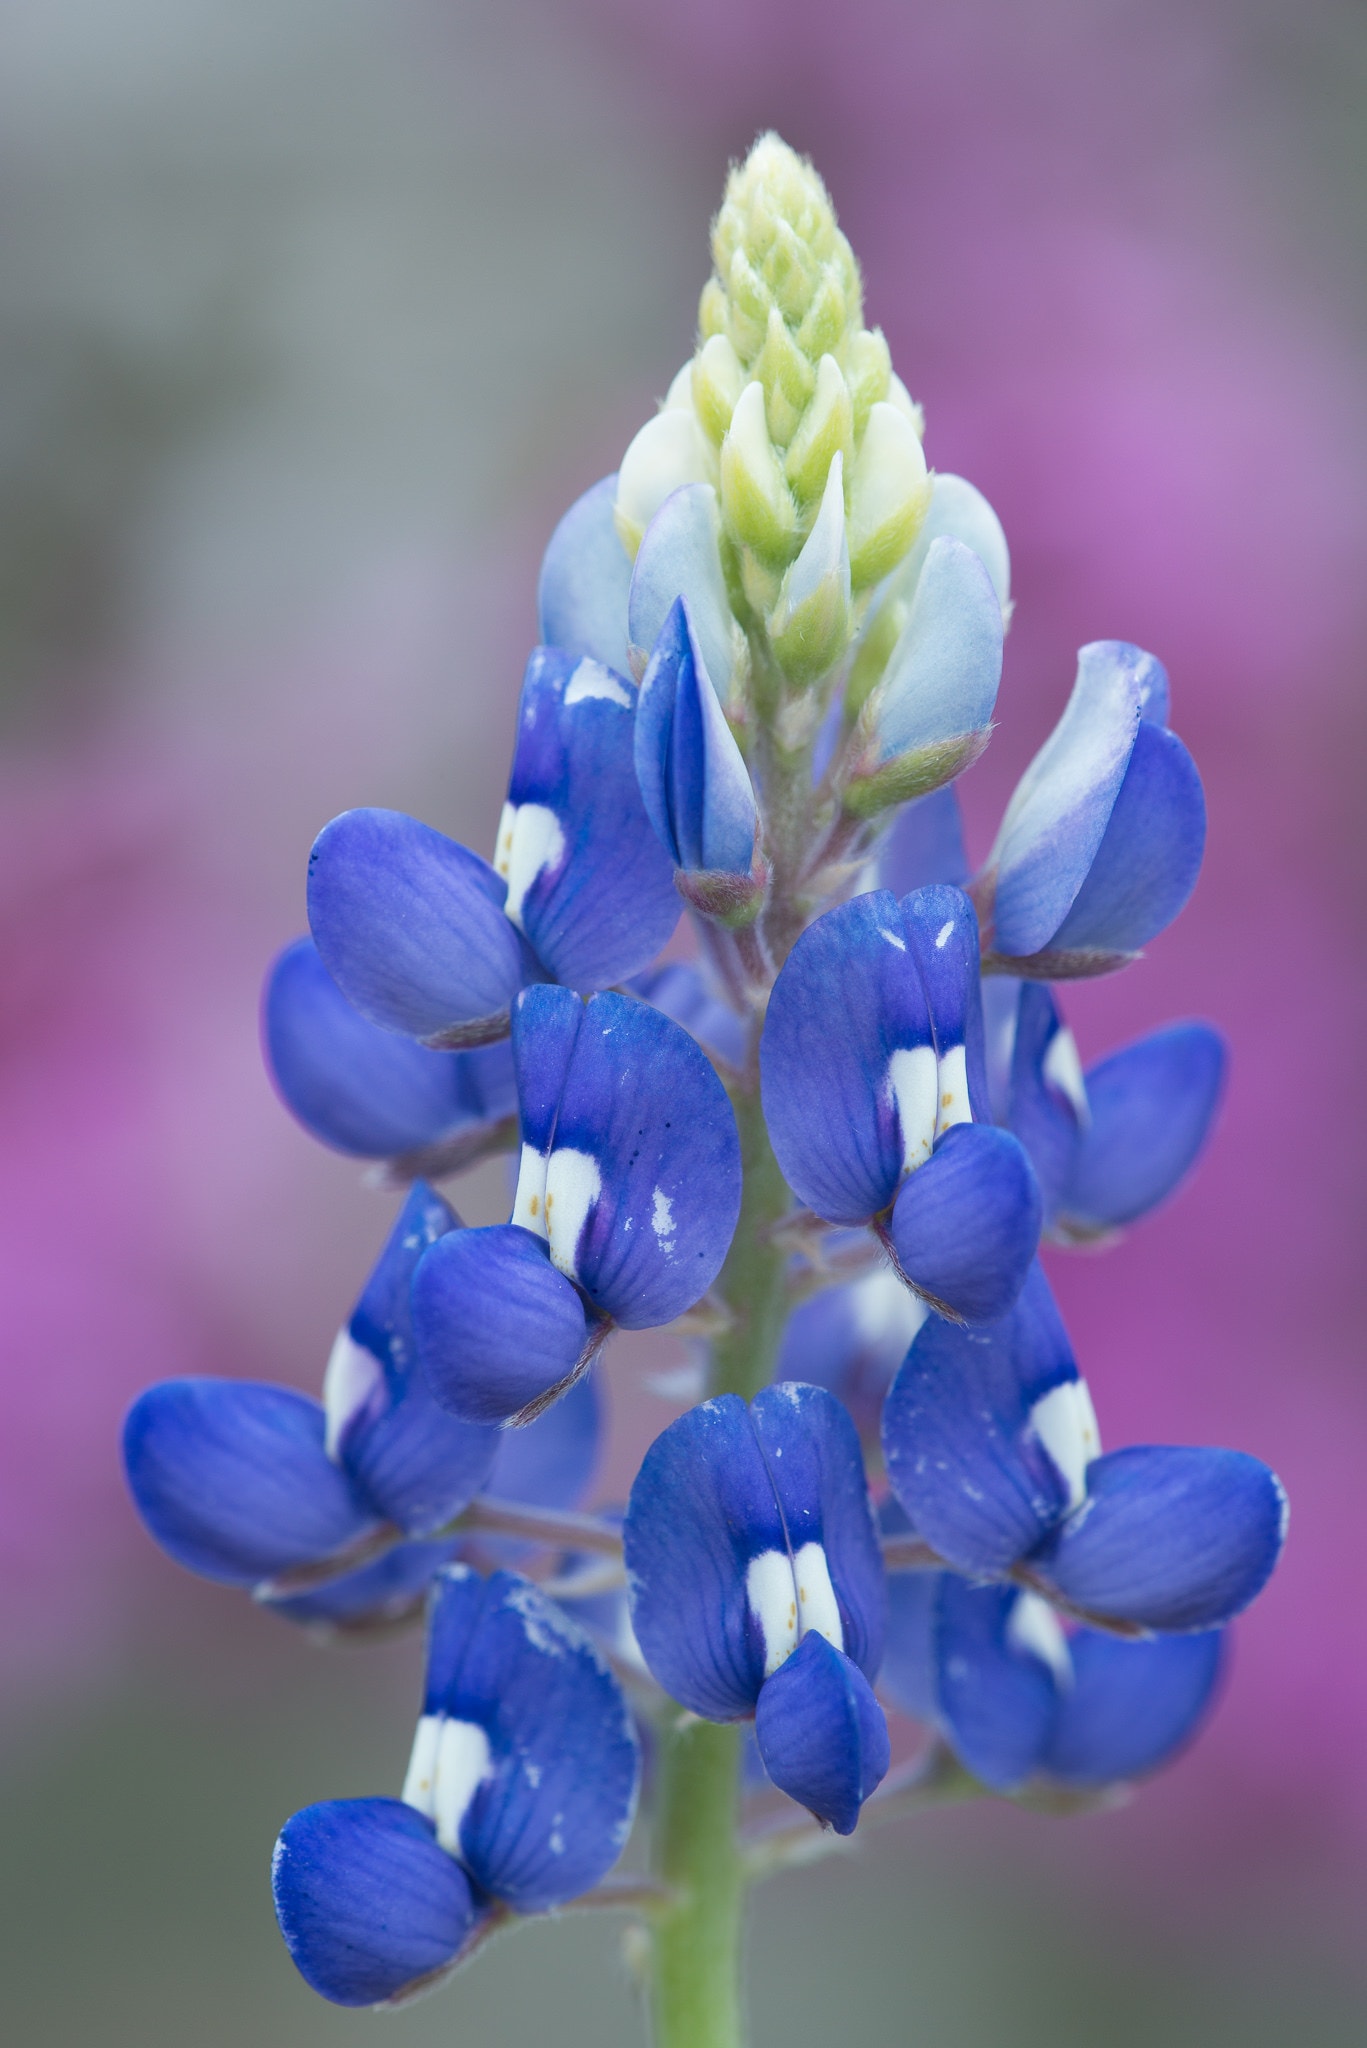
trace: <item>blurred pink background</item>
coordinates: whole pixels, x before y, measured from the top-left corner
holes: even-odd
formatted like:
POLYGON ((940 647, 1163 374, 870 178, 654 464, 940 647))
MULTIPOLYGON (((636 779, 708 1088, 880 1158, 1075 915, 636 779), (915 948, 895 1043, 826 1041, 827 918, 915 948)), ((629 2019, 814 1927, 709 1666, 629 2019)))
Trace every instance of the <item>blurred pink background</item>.
MULTIPOLYGON (((1086 1058, 1173 1015, 1204 1014, 1229 1035, 1233 1084, 1213 1147, 1191 1186, 1108 1255, 1051 1263, 1110 1445, 1130 1440, 1231 1442, 1269 1459, 1292 1496, 1287 1561, 1272 1589, 1239 1627, 1235 1676, 1196 1752, 1119 1823, 1127 1849, 1204 1872, 1295 1867, 1350 1880, 1367 1844, 1367 1627, 1357 1547, 1366 1539, 1360 1059, 1366 1021, 1355 801, 1362 769, 1366 168, 1355 140, 1367 54, 1359 15, 1327 6, 627 4, 345 10, 311 102, 303 83, 318 25, 307 6, 256 37, 211 5, 147 59, 99 77, 100 52, 53 54, 39 8, 9 22, 20 116, 36 79, 91 183, 74 187, 41 143, 38 111, 4 142, 28 209, 10 383, 38 454, 5 472, 5 529, 31 531, 44 449, 24 379, 46 336, 73 334, 69 388, 50 408, 57 475, 83 433, 97 482, 50 550, 54 596, 12 636, 8 745, 0 773, 5 1430, 0 1434, 0 1666, 15 1698, 39 1706, 53 1687, 97 1692, 152 1630, 169 1579, 125 1507, 114 1447, 130 1395, 178 1371, 244 1371, 314 1384, 386 1209, 276 1107, 256 1055, 255 1004, 272 950, 302 926, 303 856, 317 827, 357 801, 401 803, 479 845, 491 842, 541 546, 562 503, 611 466, 690 346, 707 226, 728 159, 763 125, 810 153, 826 177, 865 271, 868 311, 928 417, 927 454, 987 491, 1013 547, 1016 608, 992 748, 962 787, 980 856, 1016 775, 1061 709, 1084 640, 1132 637, 1159 654, 1173 675, 1174 723, 1194 749, 1211 803, 1207 867, 1192 906, 1149 959, 1065 999, 1086 1058), (138 157, 137 110, 161 108, 166 135, 147 182, 129 177, 110 257, 135 253, 143 277, 121 288, 73 257, 60 291, 44 233, 75 220, 94 245, 100 147, 138 157), (187 428, 123 400, 115 455, 83 421, 108 358, 189 393, 187 428), (224 200, 161 246, 160 209, 182 157, 224 200), (188 142, 173 110, 192 105, 225 53, 226 99, 211 148, 188 142), (261 239, 280 192, 289 227, 261 239)), ((621 1405, 616 1473, 666 1412, 641 1399, 621 1405)), ((1102 1828, 1039 1854, 1104 1853, 1102 1828)), ((161 12, 121 0, 148 40, 161 12)), ((492 1215, 499 1187, 486 1176, 472 1205, 492 1215)))

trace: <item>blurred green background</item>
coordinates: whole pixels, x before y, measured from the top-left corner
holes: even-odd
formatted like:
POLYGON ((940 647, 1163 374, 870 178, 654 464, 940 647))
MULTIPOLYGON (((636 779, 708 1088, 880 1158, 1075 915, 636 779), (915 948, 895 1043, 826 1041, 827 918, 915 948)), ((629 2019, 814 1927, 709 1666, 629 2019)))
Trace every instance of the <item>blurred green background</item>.
MULTIPOLYGON (((1358 5, 968 4, 951 21, 908 6, 659 8, 583 0, 12 0, 0 13, 0 673, 3 699, 0 1051, 8 1062, 7 1309, 0 1464, 0 2033, 27 2048, 327 2041, 637 2043, 642 2026, 614 1922, 561 1919, 496 1945, 438 1996, 395 2018, 336 2013, 299 1983, 274 1930, 265 1873, 281 1820, 312 1798, 392 1789, 406 1760, 418 1680, 416 1645, 324 1655, 154 1556, 120 1499, 113 1430, 135 1388, 171 1370, 235 1370, 311 1383, 380 1228, 374 1196, 287 1126, 256 1066, 253 1013, 261 963, 301 922, 302 855, 321 820, 353 801, 402 803, 480 845, 492 837, 540 548, 562 504, 613 463, 687 352, 724 165, 769 121, 785 130, 869 219, 935 219, 973 176, 1069 197, 1084 248, 1144 231, 1183 249, 1196 278, 1239 267, 1254 322, 1302 314, 1305 376, 1362 377, 1367 266, 1367 19, 1358 5), (901 184, 917 124, 952 130, 958 113, 983 150, 901 184), (878 52, 905 92, 862 101, 878 52)), ((1304 1647, 1343 1624, 1328 1593, 1294 1640, 1268 1624, 1241 1724, 1218 1717, 1201 1757, 1120 1813, 1066 1824, 1011 1811, 941 1813, 773 1884, 756 1899, 751 1944, 755 2048, 846 2042, 934 2048, 1347 2048, 1367 2034, 1363 1879, 1362 1688, 1329 1655, 1305 1683, 1335 1736, 1285 1735, 1304 1647)), ((990 374, 1017 413, 1044 401, 1010 356, 1011 305, 984 342, 970 269, 925 236, 924 294, 965 354, 928 354, 952 426, 990 374)), ((603 1492, 617 1494, 667 1411, 631 1394, 618 1364, 619 1420, 603 1492)), ((1314 1410, 1326 1457, 1362 1403, 1345 1370, 1314 1410)), ((1087 638, 1091 590, 1051 556, 1040 589, 1070 588, 1087 638)), ((1345 1542, 1363 1544, 1356 1466, 1344 1455, 1345 1542)), ((1280 416, 1267 412, 1268 495, 1276 495, 1280 416)), ((1361 642, 1341 655, 1344 690, 1360 696, 1361 642)), ((486 1175, 466 1215, 496 1214, 499 1183, 486 1175)))

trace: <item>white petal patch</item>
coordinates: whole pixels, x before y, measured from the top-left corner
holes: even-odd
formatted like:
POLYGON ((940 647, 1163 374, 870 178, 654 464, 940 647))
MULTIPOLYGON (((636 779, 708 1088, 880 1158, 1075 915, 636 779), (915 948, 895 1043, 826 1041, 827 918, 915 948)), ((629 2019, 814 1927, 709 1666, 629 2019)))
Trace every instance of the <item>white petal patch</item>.
POLYGON ((812 1540, 800 1547, 792 1561, 798 1596, 798 1623, 799 1639, 809 1633, 819 1633, 836 1648, 843 1651, 843 1630, 824 1548, 812 1540))
POLYGON ((895 1051, 890 1058, 886 1085, 888 1098, 895 1108, 903 1141, 903 1168, 908 1172, 924 1163, 931 1153, 936 1126, 936 1108, 938 1093, 938 1068, 933 1046, 919 1046, 895 1051))
POLYGON ((1018 1598, 1009 1617, 1006 1633, 1008 1643, 1016 1650, 1034 1656, 1049 1668, 1060 1686, 1069 1687, 1073 1680, 1073 1668, 1067 1637, 1052 1607, 1039 1595, 1026 1590, 1018 1598))
POLYGON ((760 1625, 764 1641, 766 1678, 781 1666, 796 1646, 798 1638, 798 1604, 792 1562, 786 1552, 771 1550, 759 1554, 751 1560, 746 1577, 746 1589, 749 1606, 760 1625))
POLYGON ((672 1214, 672 1200, 657 1186, 653 1191, 652 1228, 666 1256, 671 1256, 674 1248, 675 1230, 672 1214))
POLYGON ((903 1356, 931 1312, 927 1304, 902 1283, 889 1267, 882 1267, 852 1285, 849 1296, 856 1334, 863 1345, 903 1356))
POLYGON ((518 1178, 510 1221, 546 1239, 548 1235, 545 1210, 548 1168, 548 1157, 524 1142, 521 1149, 518 1178))
POLYGON ((952 935, 955 928, 955 919, 950 919, 944 923, 937 933, 935 941, 936 950, 942 950, 952 935))
POLYGON ((899 952, 905 953, 906 947, 904 939, 886 927, 878 927, 879 934, 899 952))
POLYGON ((575 667, 565 690, 563 702, 567 708, 588 700, 606 700, 628 709, 633 709, 634 699, 627 687, 606 666, 587 656, 575 667))
POLYGON ((505 804, 498 833, 495 869, 507 881, 506 915, 520 930, 526 894, 541 873, 559 867, 567 850, 563 829, 556 813, 543 804, 527 803, 517 806, 505 804))
POLYGON ((325 1451, 330 1460, 337 1462, 346 1430, 357 1413, 365 1407, 384 1382, 383 1366, 373 1353, 353 1341, 347 1329, 342 1329, 334 1342, 323 1377, 322 1397, 325 1414, 325 1451))
POLYGON ((1091 1119, 1083 1072, 1074 1036, 1068 1027, 1061 1027, 1049 1041, 1042 1063, 1043 1077, 1070 1101, 1083 1127, 1090 1124, 1091 1119))
POLYGON ((1085 1499, 1085 1473, 1087 1465, 1102 1453, 1099 1430, 1092 1399, 1086 1381, 1080 1378, 1056 1385, 1033 1406, 1028 1423, 1068 1489, 1068 1507, 1075 1510, 1085 1499))
POLYGON ((423 1714, 418 1721, 414 1743, 401 1795, 402 1801, 429 1819, 434 1817, 434 1793, 439 1745, 444 1720, 444 1716, 423 1714))
POLYGON ((442 1719, 436 1758, 432 1816, 439 1844, 453 1854, 460 1853, 460 1827, 478 1787, 490 1768, 490 1748, 486 1731, 478 1725, 453 1719, 442 1719))
POLYGON ((938 1061, 938 1096, 936 1112, 936 1137, 955 1124, 972 1122, 966 1068, 966 1047, 960 1045, 950 1047, 938 1061))
POLYGON ((570 1148, 560 1148, 551 1153, 546 1176, 545 1216, 552 1263, 569 1277, 576 1278, 575 1259, 579 1243, 590 1209, 601 1192, 602 1183, 598 1164, 592 1155, 570 1148))

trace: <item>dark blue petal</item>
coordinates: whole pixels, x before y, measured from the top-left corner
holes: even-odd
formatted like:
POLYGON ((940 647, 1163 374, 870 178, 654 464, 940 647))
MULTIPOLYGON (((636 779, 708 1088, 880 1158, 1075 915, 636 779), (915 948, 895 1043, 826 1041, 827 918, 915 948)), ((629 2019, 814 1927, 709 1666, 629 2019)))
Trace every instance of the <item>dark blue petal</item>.
POLYGON ((578 1507, 591 1486, 601 1447, 603 1405, 596 1372, 589 1372, 531 1425, 500 1431, 496 1458, 483 1491, 498 1499, 560 1509, 578 1507))
POLYGON ((1160 1631, 1205 1630, 1230 1620, 1262 1590, 1276 1564, 1285 1535, 1286 1497, 1274 1474, 1257 1459, 1232 1450, 1136 1446, 1096 1459, 1087 1470, 1087 1500, 1038 1549, 1031 1561, 1036 1571, 1067 1600, 1088 1612, 1160 1631))
POLYGON ((1009 1082, 1009 1122, 1011 1130, 1025 1148, 1040 1184, 1046 1222, 1054 1220, 1076 1167, 1087 1101, 1071 1033, 1067 1033, 1047 984, 1033 982, 1019 985, 1014 1043, 1009 1082))
POLYGON ((457 1419, 438 1408, 417 1363, 411 1311, 412 1280, 425 1251, 459 1225, 448 1205, 423 1181, 414 1183, 329 1363, 324 1390, 329 1450, 340 1459, 374 1512, 414 1535, 426 1535, 450 1520, 480 1490, 493 1464, 498 1432, 457 1419))
POLYGON ((1087 1073, 1086 1086, 1090 1117, 1058 1204, 1067 1221, 1085 1230, 1100 1230, 1133 1222, 1170 1194, 1194 1162, 1209 1134, 1222 1094, 1227 1061, 1224 1039, 1207 1024, 1192 1022, 1168 1026, 1109 1056, 1087 1073))
POLYGON ((680 914, 672 864, 651 827, 637 786, 633 749, 637 691, 629 681, 588 657, 577 658, 551 646, 534 650, 525 672, 509 796, 499 825, 496 869, 507 882, 507 915, 524 932, 550 978, 583 991, 606 986, 645 967, 667 941, 680 914))
POLYGON ((919 1291, 950 1314, 972 1323, 992 1323, 1007 1313, 1021 1290, 1038 1246, 1042 1217, 1041 1192, 1025 1151, 1014 1137, 990 1124, 955 1124, 939 1139, 931 1159, 908 1178, 897 1197, 889 1230, 902 1271, 919 1291))
POLYGON ((1225 1661, 1223 1631, 1133 1641, 1083 1628, 1070 1641, 1074 1683, 1062 1693, 1051 1740, 1042 1761, 1046 1774, 1069 1785, 1090 1786, 1138 1777, 1166 1763, 1192 1736, 1212 1703, 1225 1661))
POLYGON ((283 950, 271 968, 263 994, 261 1025, 263 1049, 270 1074, 285 1104, 314 1138, 338 1150, 360 1157, 387 1157, 427 1144, 477 1119, 467 1099, 463 1061, 473 1056, 429 1049, 375 1024, 350 1005, 324 967, 313 941, 306 936, 283 950))
POLYGON ((879 1677, 880 1689, 901 1711, 918 1720, 932 1724, 939 1714, 936 1630, 940 1587, 945 1574, 926 1571, 896 1571, 888 1574, 888 1611, 884 1658, 879 1677))
POLYGON ((696 638, 685 600, 679 597, 668 611, 643 678, 635 732, 635 769, 647 815, 676 868, 748 874, 753 860, 758 810, 744 761, 723 713, 696 638))
POLYGON ((337 816, 320 834, 309 857, 308 918, 323 964, 351 1003, 375 1024, 427 1040, 464 1027, 487 1036, 501 1036, 500 1019, 518 988, 534 974, 517 931, 503 913, 504 884, 478 856, 413 818, 389 810, 359 809, 337 816))
MULTIPOLYGON (((459 1854, 477 1885, 524 1913, 548 1910, 593 1887, 617 1861, 630 1828, 637 1788, 638 1750, 630 1713, 619 1687, 587 1634, 528 1580, 503 1571, 484 1581, 460 1565, 441 1573, 434 1593, 424 1713, 482 1729, 489 1750, 486 1767, 458 1818, 459 1854)), ((438 1829, 442 1799, 437 1785, 438 1829)))
POLYGON ((879 877, 881 884, 899 898, 924 885, 941 882, 963 887, 969 878, 970 870, 964 845, 961 807, 955 787, 952 783, 908 804, 900 811, 879 853, 879 877))
POLYGON ((708 1401, 673 1422, 648 1450, 631 1491, 623 1531, 633 1625, 646 1664, 663 1687, 684 1706, 709 1719, 723 1721, 745 1717, 752 1711, 765 1673, 764 1633, 747 1595, 747 1574, 755 1557, 786 1550, 785 1530, 772 1478, 743 1400, 726 1394, 708 1401))
POLYGON ((936 1602, 934 1646, 938 1718, 958 1757, 982 1782, 1001 1792, 1011 1790, 1036 1773, 1052 1731, 1062 1684, 1067 1686, 1068 1654, 1062 1632, 1044 1604, 1009 1587, 976 1587, 949 1574, 942 1577, 936 1602), (1029 1637, 1018 1637, 1014 1625, 1023 1613, 1039 1616, 1056 1641, 1060 1670, 1029 1646, 1029 1637))
POLYGON ((611 993, 591 999, 572 1056, 547 1176, 547 1210, 551 1256, 562 1272, 571 1273, 596 1305, 623 1328, 645 1328, 667 1323, 707 1292, 726 1258, 739 1210, 741 1183, 739 1144, 733 1112, 715 1069, 690 1035, 650 1006, 611 993))
POLYGON ((671 962, 632 980, 631 991, 678 1023, 711 1052, 734 1067, 742 1067, 745 1057, 745 1026, 738 1014, 722 1001, 697 968, 685 962, 671 962))
POLYGON ((1166 928, 1187 902, 1199 874, 1206 836, 1205 800, 1199 774, 1189 752, 1175 734, 1145 718, 1140 722, 1126 773, 1098 849, 1071 908, 1050 941, 1051 949, 1112 952, 1136 952, 1166 928))
POLYGON ((399 1543, 361 1567, 300 1593, 261 1596, 263 1605, 299 1625, 329 1628, 366 1628, 391 1623, 414 1613, 420 1606, 436 1572, 456 1555, 459 1538, 399 1543))
POLYGON ((153 1537, 177 1562, 211 1579, 248 1586, 295 1566, 329 1557, 374 1527, 376 1517, 358 1498, 347 1476, 325 1455, 323 1406, 292 1389, 260 1383, 208 1378, 187 1378, 159 1383, 137 1398, 124 1424, 123 1453, 128 1483, 140 1515, 153 1537))
MULTIPOLYGON (((802 1552, 809 1543, 821 1546, 839 1614, 842 1651, 869 1677, 876 1675, 882 1657, 886 1610, 886 1589, 880 1544, 872 1513, 859 1438, 847 1411, 833 1394, 818 1386, 783 1381, 762 1391, 751 1405, 751 1420, 779 1499, 788 1545, 796 1560, 800 1603, 803 1595, 802 1552)), ((799 1631, 821 1624, 819 1618, 799 1610, 799 1631)))
POLYGON ((491 1423, 506 1420, 543 1395, 573 1371, 588 1342, 589 1324, 576 1288, 551 1266, 544 1242, 516 1225, 453 1232, 431 1248, 420 1262, 413 1285, 412 1311, 419 1361, 437 1403, 465 1422, 491 1423))
POLYGON ((271 1871, 277 1919, 294 1963, 311 1988, 343 2006, 374 2006, 453 1962, 482 1915, 464 1869, 436 1843, 430 1823, 397 1800, 375 1798, 323 1802, 306 1808, 289 1819, 277 1842, 271 1871))
POLYGON ((863 1803, 886 1775, 891 1751, 884 1716, 859 1667, 818 1634, 811 1633, 762 1687, 756 1709, 755 1734, 761 1757, 771 1782, 843 1836, 853 1832, 863 1803))
POLYGON ((763 1108, 779 1166, 797 1197, 830 1222, 865 1222, 888 1205, 905 1168, 926 1156, 933 1133, 937 1085, 929 1009, 897 901, 886 891, 875 891, 825 913, 798 939, 776 982, 768 1008, 760 1051, 763 1108))
POLYGON ((993 915, 995 948, 1006 955, 1030 955, 1044 948, 1057 932, 1082 887, 1095 858, 1130 761, 1144 705, 1158 663, 1128 642, 1102 641, 1081 648, 1076 682, 1062 718, 1026 771, 1011 798, 987 866, 995 876, 993 915))
POLYGON ((576 500, 559 522, 545 551, 538 583, 537 598, 541 641, 575 657, 587 656, 622 674, 628 673, 627 602, 632 573, 631 564, 616 533, 613 514, 618 479, 615 474, 601 480, 576 500))
POLYGON ((720 520, 715 489, 704 483, 693 483, 670 493, 648 526, 635 560, 629 604, 629 627, 638 675, 643 671, 673 604, 681 597, 687 601, 693 628, 710 678, 723 704, 730 703, 738 633, 726 591, 720 552, 720 520))
POLYGON ((1030 1428, 1032 1408, 1055 1388, 1076 1381, 1077 1373, 1068 1340, 1041 1269, 1034 1266, 1012 1314, 986 1329, 965 1330, 934 1317, 923 1327, 891 1389, 884 1411, 882 1439, 891 1487, 920 1534, 947 1558, 967 1571, 988 1575, 1009 1571, 1058 1519, 1069 1500, 1066 1483, 1030 1428))

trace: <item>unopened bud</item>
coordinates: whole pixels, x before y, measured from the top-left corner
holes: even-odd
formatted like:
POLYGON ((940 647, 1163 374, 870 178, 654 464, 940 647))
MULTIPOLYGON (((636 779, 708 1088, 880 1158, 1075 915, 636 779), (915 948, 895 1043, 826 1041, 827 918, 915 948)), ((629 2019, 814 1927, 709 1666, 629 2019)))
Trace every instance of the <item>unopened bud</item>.
POLYGON ((862 330, 852 336, 845 351, 843 361, 854 413, 854 429, 857 440, 864 436, 872 407, 888 398, 891 381, 890 354, 881 330, 862 330))
POLYGON ((789 446, 784 466, 786 476, 800 503, 809 504, 825 489, 833 460, 840 455, 847 463, 853 454, 853 410, 846 382, 833 356, 828 353, 821 357, 817 370, 814 395, 789 446))
POLYGON ((919 438, 905 415, 886 401, 873 405, 851 477, 850 510, 850 553, 852 585, 857 590, 876 584, 903 558, 915 539, 929 505, 932 488, 919 438))
POLYGON ((745 383, 745 374, 732 342, 724 333, 714 333, 705 343, 691 364, 691 399, 701 425, 714 444, 719 447, 730 426, 735 407, 745 383))
POLYGON ((763 563, 779 566, 789 560, 797 525, 796 510, 781 471, 767 430, 763 387, 753 380, 740 395, 720 455, 720 494, 726 526, 739 545, 752 551, 763 563))
POLYGON ((791 682, 810 683, 833 667, 848 644, 850 625, 850 570, 843 493, 843 458, 838 452, 833 458, 818 517, 797 559, 784 577, 778 602, 768 622, 769 639, 777 662, 791 682))

